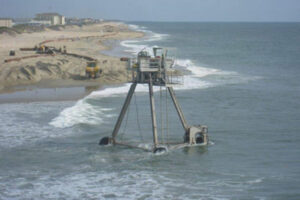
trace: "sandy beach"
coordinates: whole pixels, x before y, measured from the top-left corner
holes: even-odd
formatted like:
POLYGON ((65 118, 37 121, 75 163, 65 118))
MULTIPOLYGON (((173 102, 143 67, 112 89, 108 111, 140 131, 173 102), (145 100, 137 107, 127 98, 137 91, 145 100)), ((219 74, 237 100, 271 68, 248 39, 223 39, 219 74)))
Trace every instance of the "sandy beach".
MULTIPOLYGON (((123 40, 133 38, 142 37, 144 33, 138 32, 134 32, 128 29, 127 25, 115 22, 106 22, 97 24, 78 26, 66 26, 59 29, 61 30, 52 30, 48 29, 42 32, 28 33, 19 34, 14 36, 5 33, 0 35, 0 94, 8 93, 12 93, 16 91, 32 90, 36 88, 62 88, 79 87, 96 88, 100 86, 114 84, 123 83, 127 81, 127 74, 125 64, 117 58, 104 55, 100 52, 108 49, 112 47, 104 45, 105 41, 110 40, 123 40), (20 51, 20 48, 32 48, 47 40, 46 45, 59 49, 65 46, 68 52, 91 57, 98 60, 102 73, 99 79, 87 79, 85 76, 86 59, 73 57, 68 55, 58 54, 40 57, 23 59, 19 61, 5 62, 5 60, 15 58, 36 55, 36 51, 20 51), (9 56, 9 50, 15 50, 16 56, 9 56)), ((82 92, 79 93, 78 98, 82 97, 82 92)), ((89 92, 92 90, 88 89, 85 91, 89 92)))

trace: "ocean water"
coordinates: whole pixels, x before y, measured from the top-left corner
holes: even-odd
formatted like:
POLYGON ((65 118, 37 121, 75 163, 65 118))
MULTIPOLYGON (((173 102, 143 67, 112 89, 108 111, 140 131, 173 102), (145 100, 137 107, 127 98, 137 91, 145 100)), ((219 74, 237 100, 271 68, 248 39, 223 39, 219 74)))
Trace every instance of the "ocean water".
MULTIPOLYGON (((126 84, 99 90, 78 101, 39 102, 0 104, 0 199, 255 199, 264 200, 299 199, 300 193, 300 23, 136 23, 132 22, 131 29, 144 31, 147 35, 141 39, 119 42, 115 41, 116 47, 106 54, 132 56, 142 49, 150 49, 155 45, 169 48, 168 54, 176 58, 176 67, 185 71, 184 84, 175 88, 176 95, 189 124, 206 124, 209 128, 210 144, 206 147, 197 147, 174 150, 161 155, 157 155, 139 150, 112 146, 102 147, 98 146, 99 139, 111 133, 130 85, 126 84)), ((119 139, 132 142, 139 142, 145 147, 151 147, 152 138, 149 100, 147 85, 139 85, 119 133, 119 139)), ((184 133, 170 99, 163 88, 155 87, 155 93, 159 135, 160 140, 181 141, 184 133)))

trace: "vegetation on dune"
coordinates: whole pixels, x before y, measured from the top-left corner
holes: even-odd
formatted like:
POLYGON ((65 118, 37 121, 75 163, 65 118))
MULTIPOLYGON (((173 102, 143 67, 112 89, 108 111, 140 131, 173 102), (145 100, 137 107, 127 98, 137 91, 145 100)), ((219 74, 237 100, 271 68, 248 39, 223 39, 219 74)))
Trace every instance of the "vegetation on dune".
POLYGON ((35 26, 31 25, 19 24, 20 25, 16 25, 10 28, 8 27, 0 27, 0 34, 6 33, 10 35, 14 35, 19 34, 26 33, 41 32, 46 30, 45 26, 35 26))

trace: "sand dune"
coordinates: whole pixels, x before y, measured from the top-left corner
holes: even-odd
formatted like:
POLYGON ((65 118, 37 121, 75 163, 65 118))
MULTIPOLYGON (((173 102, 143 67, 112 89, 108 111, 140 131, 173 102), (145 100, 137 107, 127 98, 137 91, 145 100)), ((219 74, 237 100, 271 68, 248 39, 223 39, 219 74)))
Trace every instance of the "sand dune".
POLYGON ((21 89, 25 86, 36 85, 43 87, 64 87, 75 86, 119 83, 127 81, 127 73, 125 67, 125 63, 122 63, 119 59, 103 55, 100 52, 110 47, 103 45, 104 41, 110 39, 120 40, 138 37, 142 37, 143 33, 129 31, 125 24, 114 23, 110 22, 79 27, 80 26, 69 26, 59 30, 47 30, 43 32, 33 33, 28 33, 12 36, 5 34, 0 35, 0 92, 14 91, 16 88, 21 89), (4 60, 24 56, 36 55, 35 51, 20 51, 19 48, 29 47, 33 47, 46 40, 54 40, 45 45, 61 48, 66 45, 67 52, 88 56, 99 60, 100 66, 103 72, 100 78, 93 80, 86 79, 85 74, 86 60, 82 58, 78 58, 66 55, 58 54, 50 56, 24 59, 20 61, 16 61, 5 63, 4 60), (16 57, 9 56, 9 50, 16 50, 16 57))

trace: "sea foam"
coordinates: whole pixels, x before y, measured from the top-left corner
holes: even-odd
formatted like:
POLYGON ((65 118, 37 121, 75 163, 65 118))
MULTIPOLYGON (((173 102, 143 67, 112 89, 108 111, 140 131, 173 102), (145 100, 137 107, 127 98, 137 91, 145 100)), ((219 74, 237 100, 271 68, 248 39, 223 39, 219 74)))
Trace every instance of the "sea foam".
POLYGON ((79 123, 88 124, 99 124, 103 123, 103 118, 102 118, 98 116, 106 115, 106 117, 110 117, 113 116, 109 114, 107 115, 105 114, 113 109, 111 108, 103 108, 98 106, 92 105, 91 104, 87 102, 87 98, 83 99, 79 100, 74 106, 67 108, 62 111, 59 116, 53 119, 50 123, 50 125, 52 125, 58 128, 70 127, 76 124, 81 124, 79 123))

